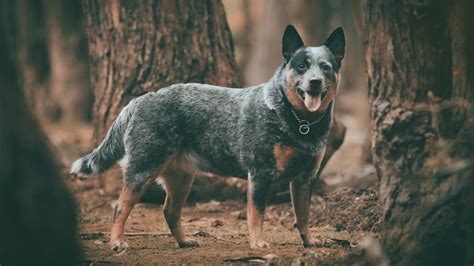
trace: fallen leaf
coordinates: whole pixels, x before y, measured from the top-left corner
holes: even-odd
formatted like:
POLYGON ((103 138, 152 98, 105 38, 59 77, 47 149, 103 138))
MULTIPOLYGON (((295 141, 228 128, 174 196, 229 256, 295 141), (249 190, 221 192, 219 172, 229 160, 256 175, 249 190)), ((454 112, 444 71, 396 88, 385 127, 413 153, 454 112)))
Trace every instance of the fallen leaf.
POLYGON ((344 239, 329 238, 325 240, 323 246, 326 247, 331 247, 340 246, 346 248, 351 248, 358 245, 356 245, 352 243, 348 240, 344 239))
POLYGON ((195 231, 193 234, 193 236, 205 237, 209 237, 211 235, 207 232, 202 230, 197 230, 199 231, 195 231))
POLYGON ((101 240, 99 239, 95 241, 94 240, 94 244, 99 245, 103 245, 105 242, 105 240, 101 240))
POLYGON ((219 227, 224 225, 223 221, 217 219, 215 220, 211 223, 212 228, 213 227, 219 227))

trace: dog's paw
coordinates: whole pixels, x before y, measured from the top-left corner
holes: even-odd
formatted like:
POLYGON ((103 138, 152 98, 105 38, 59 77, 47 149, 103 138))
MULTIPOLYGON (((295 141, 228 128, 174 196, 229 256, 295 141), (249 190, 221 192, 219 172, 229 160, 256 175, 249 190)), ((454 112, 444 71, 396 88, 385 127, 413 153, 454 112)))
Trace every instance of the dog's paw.
POLYGON ((123 240, 119 239, 121 240, 117 240, 111 241, 110 246, 111 246, 111 250, 115 251, 115 252, 119 253, 129 248, 129 247, 128 243, 123 240))
POLYGON ((186 248, 195 247, 199 247, 199 243, 195 240, 190 238, 186 238, 186 239, 179 241, 178 244, 179 248, 186 248))
POLYGON ((306 248, 317 247, 321 247, 323 246, 321 241, 318 239, 309 239, 303 242, 303 246, 306 248))
POLYGON ((270 248, 270 247, 269 243, 263 240, 256 240, 258 241, 254 241, 250 242, 250 248, 252 249, 269 248, 270 248))

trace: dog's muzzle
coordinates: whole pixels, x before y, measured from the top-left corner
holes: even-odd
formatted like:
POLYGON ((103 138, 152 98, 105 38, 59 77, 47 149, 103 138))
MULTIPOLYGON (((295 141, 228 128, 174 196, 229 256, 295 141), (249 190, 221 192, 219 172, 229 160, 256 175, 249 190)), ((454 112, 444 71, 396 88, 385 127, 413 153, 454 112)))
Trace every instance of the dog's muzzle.
POLYGON ((308 90, 310 91, 303 90, 300 86, 296 86, 296 91, 298 95, 303 102, 308 111, 312 112, 316 112, 319 108, 321 104, 322 100, 327 95, 328 91, 328 90, 321 91, 321 89, 317 90, 308 90))

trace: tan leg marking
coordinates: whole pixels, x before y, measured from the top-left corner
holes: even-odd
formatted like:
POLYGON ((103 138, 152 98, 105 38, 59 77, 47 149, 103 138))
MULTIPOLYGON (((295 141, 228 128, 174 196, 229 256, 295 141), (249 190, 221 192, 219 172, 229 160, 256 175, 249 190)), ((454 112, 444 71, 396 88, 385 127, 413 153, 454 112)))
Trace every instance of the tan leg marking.
POLYGON ((112 250, 119 252, 127 248, 128 248, 128 244, 123 239, 124 228, 127 220, 134 206, 139 200, 148 187, 154 182, 154 178, 150 178, 141 188, 139 191, 135 191, 132 186, 132 185, 125 181, 122 190, 121 194, 117 202, 117 205, 114 212, 114 220, 113 225, 111 230, 111 234, 110 245, 112 250))
POLYGON ((288 165, 289 160, 293 157, 296 153, 294 149, 290 147, 281 146, 280 144, 276 144, 275 146, 274 144, 274 155, 276 163, 277 170, 281 172, 285 170, 288 165))
POLYGON ((250 248, 252 249, 265 248, 269 248, 270 246, 268 242, 264 241, 263 236, 263 229, 264 215, 259 212, 254 203, 251 191, 251 187, 249 185, 247 195, 247 218, 249 233, 249 240, 250 248))
POLYGON ((194 174, 185 172, 178 169, 167 169, 163 175, 162 179, 166 189, 167 194, 163 210, 166 221, 172 234, 176 240, 180 248, 199 246, 198 242, 186 236, 181 223, 181 219, 182 209, 185 203, 194 179, 194 174))

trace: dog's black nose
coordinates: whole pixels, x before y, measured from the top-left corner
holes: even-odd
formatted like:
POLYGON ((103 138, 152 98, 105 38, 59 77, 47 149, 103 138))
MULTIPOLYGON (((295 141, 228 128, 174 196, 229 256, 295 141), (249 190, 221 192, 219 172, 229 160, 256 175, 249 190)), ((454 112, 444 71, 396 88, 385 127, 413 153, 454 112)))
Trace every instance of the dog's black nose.
POLYGON ((314 93, 318 93, 322 91, 321 90, 322 80, 320 79, 313 79, 309 81, 310 83, 310 92, 314 93))

